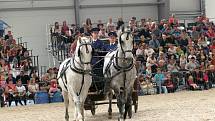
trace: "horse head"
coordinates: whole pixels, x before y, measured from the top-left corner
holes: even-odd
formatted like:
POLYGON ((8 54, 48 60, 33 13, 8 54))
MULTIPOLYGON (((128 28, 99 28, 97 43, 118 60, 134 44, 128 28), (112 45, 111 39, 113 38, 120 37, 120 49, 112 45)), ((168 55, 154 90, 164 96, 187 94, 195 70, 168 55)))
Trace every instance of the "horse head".
POLYGON ((93 49, 91 45, 92 43, 92 39, 89 37, 82 37, 78 38, 76 50, 76 54, 78 58, 79 56, 80 62, 80 63, 84 65, 84 68, 89 67, 91 62, 92 57, 93 49))
POLYGON ((129 28, 121 27, 121 29, 119 33, 118 32, 119 36, 118 41, 118 46, 120 47, 118 47, 122 52, 124 56, 124 58, 131 59, 133 59, 133 56, 132 51, 134 46, 134 42, 132 33, 129 28))

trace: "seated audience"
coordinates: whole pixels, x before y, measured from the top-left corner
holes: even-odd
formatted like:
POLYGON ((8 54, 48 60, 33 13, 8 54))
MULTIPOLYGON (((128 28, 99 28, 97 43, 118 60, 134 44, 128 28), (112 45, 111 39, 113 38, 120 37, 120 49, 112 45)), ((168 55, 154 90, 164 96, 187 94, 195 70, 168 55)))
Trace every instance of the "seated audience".
POLYGON ((25 106, 27 104, 26 95, 26 90, 25 86, 22 85, 22 82, 20 78, 17 82, 16 88, 17 92, 15 95, 15 101, 16 107, 18 105, 18 101, 21 105, 23 105, 22 101, 24 101, 25 106))
POLYGON ((36 79, 35 78, 31 78, 30 82, 28 86, 28 93, 27 94, 29 98, 34 100, 35 102, 34 97, 37 91, 38 93, 39 89, 39 85, 36 83, 36 79))
POLYGON ((13 98, 15 97, 17 93, 17 89, 16 86, 11 79, 7 81, 9 82, 8 83, 6 87, 5 92, 7 96, 9 104, 9 108, 11 105, 12 101, 16 100, 13 98))

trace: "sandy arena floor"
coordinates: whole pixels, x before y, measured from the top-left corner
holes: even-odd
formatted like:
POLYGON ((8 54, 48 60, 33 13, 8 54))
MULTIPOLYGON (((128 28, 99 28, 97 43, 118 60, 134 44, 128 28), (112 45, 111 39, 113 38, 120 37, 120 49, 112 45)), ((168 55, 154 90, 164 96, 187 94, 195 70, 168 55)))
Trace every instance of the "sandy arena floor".
MULTIPOLYGON (((189 91, 185 91, 172 94, 163 95, 159 95, 145 96, 139 98, 139 106, 138 113, 134 114, 132 119, 125 120, 127 121, 215 121, 215 89, 211 90, 205 91, 194 91, 196 92, 189 91)), ((62 102, 57 104, 32 105, 26 106, 22 106, 6 108, 0 108, 0 121, 58 121, 64 121, 64 106, 62 102)), ((117 121, 117 111, 116 104, 113 108, 113 119, 109 120, 107 117, 107 105, 100 105, 96 110, 96 115, 92 116, 90 111, 85 111, 86 121, 117 121)), ((71 106, 70 115, 70 120, 72 121, 73 114, 72 113, 73 111, 71 106)))

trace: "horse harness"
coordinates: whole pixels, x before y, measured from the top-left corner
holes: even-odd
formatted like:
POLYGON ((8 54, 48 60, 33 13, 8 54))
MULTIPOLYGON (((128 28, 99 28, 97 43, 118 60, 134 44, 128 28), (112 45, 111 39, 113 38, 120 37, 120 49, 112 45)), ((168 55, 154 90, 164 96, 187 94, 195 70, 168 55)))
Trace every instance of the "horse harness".
POLYGON ((123 87, 124 85, 123 92, 126 86, 125 82, 126 78, 126 72, 130 71, 134 66, 133 62, 132 60, 132 64, 131 62, 127 67, 123 67, 119 66, 118 61, 119 58, 117 57, 118 53, 118 50, 117 53, 111 57, 110 61, 109 62, 106 67, 105 72, 105 73, 109 73, 107 72, 110 71, 109 69, 112 63, 113 65, 113 66, 117 71, 117 73, 110 77, 109 77, 108 81, 110 81, 115 77, 121 73, 123 73, 123 85, 124 83, 123 87))
POLYGON ((66 72, 69 67, 70 67, 70 69, 76 73, 81 74, 82 76, 82 82, 81 87, 79 93, 77 93, 77 97, 78 95, 79 97, 82 90, 84 83, 84 77, 86 74, 90 74, 90 71, 92 70, 86 70, 80 69, 75 66, 75 60, 82 68, 81 64, 86 64, 90 63, 88 61, 87 63, 82 61, 80 54, 80 47, 82 46, 86 46, 86 52, 89 53, 88 46, 87 48, 88 43, 84 44, 82 44, 79 46, 78 53, 78 57, 80 58, 80 62, 82 63, 77 62, 75 59, 75 58, 68 60, 64 66, 61 72, 60 73, 60 77, 59 75, 58 80, 59 78, 63 78, 64 76, 65 81, 66 82, 62 81, 64 85, 64 86, 68 92, 67 84, 68 80, 67 82, 67 77, 65 72, 66 72), (71 62, 73 63, 69 65, 70 62, 71 62))

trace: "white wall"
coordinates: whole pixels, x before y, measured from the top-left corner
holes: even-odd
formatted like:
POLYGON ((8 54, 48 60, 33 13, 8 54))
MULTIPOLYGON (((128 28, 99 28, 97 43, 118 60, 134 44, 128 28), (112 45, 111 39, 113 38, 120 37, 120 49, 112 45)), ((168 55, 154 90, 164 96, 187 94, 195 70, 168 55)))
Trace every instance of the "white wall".
POLYGON ((170 11, 199 11, 200 9, 200 1, 198 0, 170 0, 170 11))
POLYGON ((23 41, 28 42, 28 47, 33 50, 33 54, 35 55, 39 55, 40 66, 41 65, 48 65, 48 54, 46 49, 47 45, 47 38, 46 25, 51 24, 52 24, 56 21, 62 23, 62 21, 66 20, 70 22, 70 23, 74 23, 74 16, 72 8, 67 10, 51 10, 31 11, 20 11, 8 12, 4 12, 0 13, 0 15, 4 21, 5 21, 10 25, 12 26, 12 30, 15 37, 15 38, 19 37, 23 37, 23 41))
MULTIPOLYGON (((6 0, 0 0, 0 15, 2 19, 12 26, 12 30, 14 33, 15 38, 22 36, 24 41, 28 42, 28 47, 33 50, 33 55, 39 55, 40 65, 48 65, 48 54, 46 49, 47 45, 46 25, 52 24, 56 21, 60 22, 61 24, 64 19, 70 23, 75 23, 74 9, 53 9, 46 8, 46 10, 26 10, 23 8, 39 7, 46 7, 73 6, 73 0, 63 0, 35 1, 32 4, 32 0, 27 0, 24 2, 1 2, 6 0), (21 10, 15 10, 12 8, 22 8, 21 10)), ((86 8, 80 9, 80 16, 81 22, 85 22, 86 18, 91 18, 93 22, 97 22, 98 18, 104 21, 102 22, 107 22, 108 17, 112 17, 116 22, 118 17, 122 16, 126 22, 133 16, 135 16, 139 19, 143 17, 148 18, 158 19, 158 11, 157 6, 135 6, 133 7, 126 7, 120 8, 122 7, 98 8, 86 8)), ((113 4, 146 3, 153 3, 158 1, 156 0, 80 0, 80 5, 96 5, 113 4)))
POLYGON ((47 0, 40 0, 42 1, 38 0, 37 1, 31 0, 8 0, 8 2, 7 2, 3 2, 7 0, 0 0, 0 6, 1 10, 3 8, 18 8, 25 7, 23 8, 32 7, 47 7, 52 6, 50 7, 57 6, 68 6, 73 5, 74 1, 73 3, 73 0, 51 0, 45 1, 47 0), (13 2, 9 2, 10 1, 15 1, 13 2))
POLYGON ((119 17, 123 17, 124 21, 128 21, 130 18, 134 16, 137 17, 138 20, 142 18, 151 18, 157 20, 158 18, 158 11, 156 6, 146 6, 142 7, 122 7, 124 8, 117 7, 101 8, 103 10, 100 10, 100 8, 94 8, 81 9, 80 13, 81 17, 81 23, 85 22, 86 18, 92 18, 90 19, 94 22, 97 22, 97 20, 102 20, 103 22, 107 22, 108 18, 111 17, 113 18, 113 21, 117 21, 118 16, 119 17))
POLYGON ((215 22, 215 15, 214 10, 215 12, 215 6, 214 8, 215 1, 213 0, 205 0, 205 4, 206 10, 205 8, 206 12, 206 16, 211 19, 211 20, 215 22))
MULTIPOLYGON (((99 19, 106 23, 108 19, 110 17, 112 17, 116 22, 118 17, 123 17, 124 20, 127 21, 133 16, 135 16, 139 19, 143 17, 148 18, 150 18, 149 17, 157 20, 158 18, 158 11, 157 6, 138 6, 134 7, 119 7, 97 8, 85 8, 81 9, 80 13, 81 17, 81 23, 85 22, 86 18, 90 18, 94 21, 97 22, 99 19)), ((146 3, 154 3, 158 1, 156 0, 80 0, 80 5, 101 5, 116 4, 120 5, 121 4, 127 4, 146 3)))

